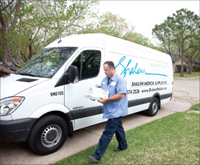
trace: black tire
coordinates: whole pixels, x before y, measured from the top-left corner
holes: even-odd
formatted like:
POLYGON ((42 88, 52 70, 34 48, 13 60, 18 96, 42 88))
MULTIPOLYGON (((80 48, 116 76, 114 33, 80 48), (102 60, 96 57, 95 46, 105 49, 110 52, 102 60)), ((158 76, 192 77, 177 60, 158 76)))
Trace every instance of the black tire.
POLYGON ((32 151, 40 155, 46 155, 54 152, 61 148, 65 141, 67 136, 67 124, 65 121, 65 120, 58 116, 54 115, 49 115, 43 117, 36 123, 32 129, 28 139, 28 143, 32 151))
POLYGON ((147 115, 150 116, 155 116, 157 113, 159 109, 159 106, 160 108, 159 102, 157 98, 154 98, 150 105, 148 110, 147 111, 147 115))

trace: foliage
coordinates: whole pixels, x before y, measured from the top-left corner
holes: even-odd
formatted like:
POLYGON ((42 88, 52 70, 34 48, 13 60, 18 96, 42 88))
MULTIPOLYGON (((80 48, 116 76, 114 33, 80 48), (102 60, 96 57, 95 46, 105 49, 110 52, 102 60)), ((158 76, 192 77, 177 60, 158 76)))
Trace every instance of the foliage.
POLYGON ((135 43, 137 43, 144 46, 152 48, 154 48, 154 46, 150 41, 150 40, 142 35, 143 34, 137 33, 136 38, 136 39, 135 43))
MULTIPOLYGON (((184 60, 188 65, 189 69, 189 73, 191 74, 193 70, 194 66, 195 68, 195 63, 198 64, 199 68, 200 66, 200 21, 197 27, 196 26, 196 31, 195 31, 197 35, 194 36, 190 41, 191 41, 189 46, 189 50, 185 52, 185 56, 184 60)), ((197 68, 196 68, 197 70, 199 69, 197 68)))
POLYGON ((129 33, 133 33, 132 37, 133 36, 134 36, 133 30, 134 32, 134 26, 127 23, 125 19, 116 14, 112 14, 111 12, 107 12, 98 17, 97 21, 92 22, 88 27, 87 25, 87 29, 83 29, 82 33, 102 33, 116 37, 122 38, 125 34, 129 33))
MULTIPOLYGON (((107 26, 111 31, 115 31, 117 35, 116 37, 122 37, 126 31, 129 31, 129 27, 128 24, 125 19, 121 17, 118 15, 112 14, 111 12, 108 12, 104 13, 102 17, 105 18, 106 25, 105 23, 104 26, 107 26)), ((134 27, 131 29, 134 30, 134 27)))
POLYGON ((87 31, 83 32, 84 33, 102 33, 110 35, 116 37, 124 39, 129 41, 134 42, 141 45, 152 48, 157 49, 150 41, 150 40, 141 34, 134 31, 134 26, 128 23, 125 19, 125 18, 120 17, 118 14, 114 14, 110 12, 106 12, 101 16, 99 18, 99 22, 95 23, 88 28, 87 31))
POLYGON ((162 43, 164 47, 168 54, 172 55, 172 54, 180 57, 181 59, 181 74, 179 75, 183 76, 183 61, 185 61, 188 65, 191 71, 195 61, 199 56, 200 52, 199 46, 200 44, 200 37, 199 39, 200 29, 200 17, 193 12, 186 9, 181 9, 172 15, 174 16, 169 16, 163 23, 159 25, 155 25, 155 29, 152 29, 153 35, 155 35, 162 43))
MULTIPOLYGON (((4 65, 0 65, 0 73, 12 73, 16 71, 35 55, 38 52, 51 42, 60 37, 73 34, 88 33, 103 33, 117 37, 149 47, 163 52, 162 48, 154 46, 149 39, 134 31, 134 26, 129 24, 125 19, 116 14, 113 14, 109 12, 104 13, 101 17, 98 16, 97 0, 87 0, 83 1, 79 0, 52 0, 50 4, 48 0, 36 0, 35 1, 29 0, 25 1, 21 0, 11 0, 9 1, 0 1, 0 20, 1 24, 0 29, 1 31, 0 36, 1 40, 0 47, 0 56, 4 65), (12 66, 8 65, 12 62, 12 66)), ((197 47, 195 45, 195 40, 193 40, 193 47, 197 47)))
MULTIPOLYGON (((118 144, 116 138, 113 138, 99 164, 163 164, 163 162, 166 164, 199 164, 199 159, 200 155, 199 150, 199 114, 192 113, 188 113, 180 112, 168 116, 140 126, 126 132, 126 137, 129 147, 127 150, 121 152, 115 153, 113 148, 116 148, 118 144)), ((98 145, 95 145, 85 150, 68 157, 58 162, 54 163, 54 165, 67 164, 94 164, 88 160, 86 156, 93 154, 98 145)))
POLYGON ((50 4, 48 0, 39 1, 39 0, 32 1, 32 0, 25 1, 19 0, 13 1, 0 1, 0 20, 1 24, 0 28, 1 32, 1 41, 0 51, 3 50, 2 58, 3 66, 4 67, 0 66, 0 71, 9 73, 17 70, 19 68, 11 68, 8 64, 8 62, 12 62, 15 66, 19 67, 28 61, 31 57, 48 44, 61 36, 66 35, 77 33, 83 29, 87 27, 87 19, 91 19, 96 17, 96 10, 95 5, 97 4, 97 0, 93 0, 91 1, 87 0, 83 1, 79 0, 73 0, 69 1, 65 0, 52 0, 50 4))
MULTIPOLYGON (((180 72, 181 70, 181 66, 179 65, 178 65, 176 67, 177 72, 181 73, 180 72)), ((183 67, 183 71, 186 72, 187 70, 187 66, 185 64, 183 67)))

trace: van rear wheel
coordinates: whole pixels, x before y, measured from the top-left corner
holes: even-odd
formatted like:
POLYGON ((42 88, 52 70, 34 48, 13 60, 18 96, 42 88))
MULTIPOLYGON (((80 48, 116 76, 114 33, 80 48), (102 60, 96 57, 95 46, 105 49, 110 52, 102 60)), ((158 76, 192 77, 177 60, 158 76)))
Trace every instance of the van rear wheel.
POLYGON ((159 109, 159 102, 157 98, 154 98, 150 105, 148 110, 146 111, 148 116, 155 116, 157 113, 159 109))
POLYGON ((58 116, 54 115, 49 115, 41 118, 33 127, 29 136, 28 143, 32 151, 40 155, 46 155, 54 152, 61 148, 65 141, 67 136, 67 124, 65 121, 65 120, 58 116))

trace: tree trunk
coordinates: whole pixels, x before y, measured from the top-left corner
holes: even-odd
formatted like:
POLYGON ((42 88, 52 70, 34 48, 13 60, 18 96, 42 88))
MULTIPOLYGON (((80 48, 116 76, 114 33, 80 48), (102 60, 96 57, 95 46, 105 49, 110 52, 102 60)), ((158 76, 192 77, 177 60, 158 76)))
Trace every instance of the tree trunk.
POLYGON ((10 51, 9 44, 9 43, 6 36, 11 33, 17 23, 18 16, 20 12, 20 10, 21 0, 17 0, 14 7, 12 6, 14 1, 10 2, 9 3, 6 7, 7 8, 0 8, 0 13, 1 31, 1 45, 3 49, 3 53, 2 58, 3 66, 0 66, 0 71, 3 75, 4 74, 14 73, 14 71, 10 70, 13 68, 9 68, 8 62, 10 59, 10 62, 15 63, 11 57, 12 56, 10 51), (10 26, 6 25, 7 19, 3 17, 4 10, 9 7, 13 7, 11 15, 14 15, 14 18, 10 24, 10 26), (15 14, 12 13, 14 12, 15 14))
MULTIPOLYGON (((3 52, 2 61, 4 66, 8 67, 7 59, 8 51, 7 45, 8 44, 4 43, 2 44, 3 52)), ((4 36, 3 35, 2 40, 4 40, 5 43, 4 36)))
POLYGON ((5 74, 15 73, 15 71, 13 71, 5 67, 0 65, 0 72, 4 73, 5 74))
POLYGON ((189 72, 188 72, 191 76, 193 68, 194 64, 194 62, 189 62, 188 68, 189 66, 189 72))
POLYGON ((30 43, 29 46, 29 59, 27 60, 30 60, 33 54, 32 43, 30 43))
POLYGON ((7 62, 7 58, 8 50, 6 36, 5 38, 6 32, 6 24, 4 18, 2 16, 2 12, 0 9, 0 15, 1 27, 2 25, 1 30, 1 35, 2 39, 1 37, 1 43, 3 50, 2 61, 5 67, 6 66, 7 67, 8 66, 7 62))
POLYGON ((184 40, 182 38, 182 41, 181 54, 182 52, 181 57, 181 70, 180 77, 183 77, 184 76, 183 71, 184 73, 184 68, 183 64, 184 60, 183 61, 184 55, 184 46, 183 48, 184 44, 184 40))

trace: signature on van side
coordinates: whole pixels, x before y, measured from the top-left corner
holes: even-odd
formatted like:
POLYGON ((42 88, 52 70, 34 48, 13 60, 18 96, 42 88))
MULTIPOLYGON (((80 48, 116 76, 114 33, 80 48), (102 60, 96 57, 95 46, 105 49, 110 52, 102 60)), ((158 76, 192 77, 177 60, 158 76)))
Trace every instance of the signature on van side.
POLYGON ((134 74, 140 74, 142 73, 148 75, 154 75, 163 76, 167 77, 168 76, 164 74, 152 73, 147 73, 145 69, 137 68, 138 67, 138 63, 135 64, 135 67, 129 68, 128 67, 132 61, 131 59, 129 60, 126 66, 121 63, 126 59, 126 56, 123 56, 119 61, 119 62, 116 66, 115 68, 119 67, 117 66, 122 66, 124 69, 121 73, 120 75, 123 75, 123 78, 126 77, 127 74, 131 75, 134 74))

